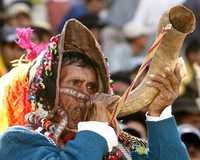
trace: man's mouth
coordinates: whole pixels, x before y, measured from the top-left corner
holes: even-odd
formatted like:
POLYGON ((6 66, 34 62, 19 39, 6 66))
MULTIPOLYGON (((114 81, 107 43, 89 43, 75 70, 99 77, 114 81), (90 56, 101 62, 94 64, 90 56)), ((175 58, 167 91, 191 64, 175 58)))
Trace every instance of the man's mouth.
POLYGON ((66 87, 64 88, 60 88, 60 93, 63 93, 69 95, 67 96, 71 96, 82 101, 88 101, 90 99, 89 95, 86 94, 76 90, 72 88, 66 87))

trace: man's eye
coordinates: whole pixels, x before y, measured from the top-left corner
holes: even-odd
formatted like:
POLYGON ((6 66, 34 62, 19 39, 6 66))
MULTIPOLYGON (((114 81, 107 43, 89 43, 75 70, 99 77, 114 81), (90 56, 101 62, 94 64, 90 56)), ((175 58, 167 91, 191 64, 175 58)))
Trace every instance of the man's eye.
POLYGON ((97 91, 97 86, 94 84, 88 84, 87 88, 90 93, 96 93, 97 91))
POLYGON ((79 80, 73 80, 72 83, 74 86, 80 86, 81 85, 81 81, 79 80))

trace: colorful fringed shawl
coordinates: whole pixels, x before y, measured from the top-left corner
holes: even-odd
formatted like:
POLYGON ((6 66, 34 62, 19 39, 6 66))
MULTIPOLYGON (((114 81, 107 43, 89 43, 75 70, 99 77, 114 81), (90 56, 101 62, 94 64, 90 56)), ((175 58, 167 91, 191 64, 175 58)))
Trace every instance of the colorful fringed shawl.
POLYGON ((24 125, 25 123, 25 115, 30 112, 32 110, 30 102, 28 100, 28 80, 27 75, 30 64, 21 64, 2 77, 0 80, 1 87, 0 88, 0 132, 3 132, 8 126, 17 125, 15 124, 24 125))

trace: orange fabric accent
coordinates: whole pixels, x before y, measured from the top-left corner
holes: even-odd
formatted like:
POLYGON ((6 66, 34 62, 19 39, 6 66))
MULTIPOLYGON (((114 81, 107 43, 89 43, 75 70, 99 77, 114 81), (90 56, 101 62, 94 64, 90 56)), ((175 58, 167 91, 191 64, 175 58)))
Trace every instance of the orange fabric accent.
POLYGON ((0 133, 4 131, 7 127, 15 125, 23 125, 26 123, 25 119, 25 115, 30 112, 32 111, 31 103, 29 102, 28 97, 29 84, 27 75, 30 64, 20 64, 20 65, 11 70, 10 72, 3 76, 0 80, 1 87, 0 94, 0 133))

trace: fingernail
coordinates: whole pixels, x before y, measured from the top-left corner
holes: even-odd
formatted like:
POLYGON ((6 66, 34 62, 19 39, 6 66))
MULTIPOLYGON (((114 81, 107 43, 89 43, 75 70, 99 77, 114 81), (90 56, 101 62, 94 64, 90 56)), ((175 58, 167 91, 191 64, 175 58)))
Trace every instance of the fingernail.
POLYGON ((170 71, 170 68, 169 67, 165 67, 165 69, 166 71, 170 71))
POLYGON ((162 77, 166 78, 166 75, 165 74, 161 74, 162 77))
POLYGON ((147 81, 146 84, 151 84, 151 81, 147 81))
POLYGON ((149 76, 150 78, 154 78, 156 76, 154 74, 150 74, 149 76))

